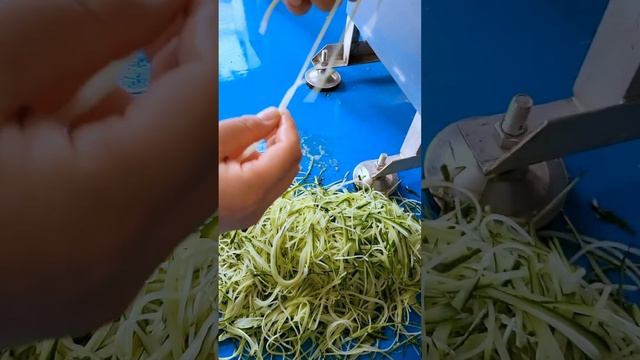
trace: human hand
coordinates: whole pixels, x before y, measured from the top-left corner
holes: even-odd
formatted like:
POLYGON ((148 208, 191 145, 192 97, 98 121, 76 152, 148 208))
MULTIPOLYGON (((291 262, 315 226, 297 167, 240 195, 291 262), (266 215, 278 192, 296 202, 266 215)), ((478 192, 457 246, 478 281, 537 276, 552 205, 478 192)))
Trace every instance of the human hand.
POLYGON ((0 116, 0 296, 0 347, 49 337, 83 333, 117 317, 138 292, 144 281, 178 244, 215 210, 217 201, 217 99, 215 46, 217 39, 214 2, 210 0, 102 0, 0 1, 0 116), (89 110, 71 118, 60 117, 60 112, 85 82, 102 67, 141 48, 148 48, 153 58, 154 80, 147 94, 135 98, 116 88, 89 110))
POLYGON ((220 233, 249 227, 257 222, 266 210, 290 185, 300 169, 301 150, 300 143, 295 124, 288 111, 281 112, 274 108, 268 108, 256 116, 245 116, 220 122, 219 129, 219 218, 220 233), (260 139, 266 139, 268 148, 263 154, 254 152, 243 158, 246 149, 260 139))

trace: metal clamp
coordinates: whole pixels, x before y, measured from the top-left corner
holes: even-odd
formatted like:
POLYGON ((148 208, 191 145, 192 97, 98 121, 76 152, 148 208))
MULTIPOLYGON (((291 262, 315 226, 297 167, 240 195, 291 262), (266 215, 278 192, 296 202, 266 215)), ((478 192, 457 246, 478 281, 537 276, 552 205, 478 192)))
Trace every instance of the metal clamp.
MULTIPOLYGON (((483 204, 502 214, 527 219, 533 218, 555 198, 561 194, 569 179, 561 157, 571 154, 640 138, 640 34, 634 30, 640 14, 640 2, 628 0, 610 2, 575 84, 573 97, 535 106, 532 99, 524 94, 516 95, 505 114, 468 119, 449 126, 436 137, 430 146, 425 159, 425 176, 443 179, 442 165, 465 170, 450 180, 476 194, 483 204)), ((561 200, 548 214, 534 226, 542 226, 552 219, 564 204, 561 200)))
POLYGON ((327 78, 326 83, 320 90, 330 90, 336 88, 341 82, 341 76, 334 68, 367 63, 375 62, 379 61, 378 57, 366 41, 360 41, 360 33, 354 22, 347 18, 347 25, 344 38, 342 43, 333 44, 329 44, 323 47, 312 59, 313 68, 307 71, 305 75, 305 80, 309 86, 317 88, 320 84, 319 80, 326 71, 330 71, 330 76, 327 78), (328 59, 335 59, 330 65, 328 59))
POLYGON ((397 188, 399 184, 398 172, 420 167, 421 163, 420 155, 421 151, 421 117, 419 113, 416 113, 402 146, 400 153, 389 157, 386 153, 381 154, 377 160, 370 160, 361 162, 353 171, 353 179, 355 184, 359 186, 370 186, 376 190, 388 195, 393 193, 397 188))

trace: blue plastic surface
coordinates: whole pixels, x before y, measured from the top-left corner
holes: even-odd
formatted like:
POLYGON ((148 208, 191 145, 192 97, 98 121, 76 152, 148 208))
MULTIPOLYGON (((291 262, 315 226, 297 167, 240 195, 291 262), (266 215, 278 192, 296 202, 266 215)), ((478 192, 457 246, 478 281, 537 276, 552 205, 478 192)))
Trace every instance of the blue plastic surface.
MULTIPOLYGON (((298 126, 309 156, 316 156, 325 153, 316 163, 327 167, 324 177, 327 182, 340 180, 347 174, 350 181, 352 171, 360 161, 375 159, 383 152, 394 154, 399 151, 415 111, 382 64, 375 63, 339 69, 344 81, 336 91, 321 94, 314 103, 304 103, 304 98, 310 91, 305 85, 299 88, 289 108, 298 126)), ((220 120, 246 114, 254 114, 269 106, 278 106, 284 94, 294 81, 322 25, 326 14, 314 9, 304 17, 296 17, 288 13, 283 5, 279 5, 273 13, 267 32, 263 37, 257 31, 269 0, 248 1, 220 0, 220 120)), ((346 21, 346 11, 340 8, 322 44, 338 42, 346 21)), ((403 184, 419 193, 420 170, 416 169, 402 174, 403 184)), ((306 168, 308 157, 301 167, 306 168)))
MULTIPOLYGON (((352 171, 360 161, 375 159, 382 153, 395 154, 399 151, 414 115, 414 109, 382 64, 376 63, 339 69, 343 82, 336 91, 320 95, 314 103, 304 103, 304 98, 311 91, 305 86, 299 88, 289 107, 302 136, 305 156, 301 167, 305 170, 311 158, 316 157, 313 175, 318 175, 324 167, 323 179, 325 184, 352 177, 352 171)), ((269 106, 278 106, 284 94, 294 81, 327 15, 315 9, 301 18, 290 14, 281 3, 272 15, 266 34, 262 36, 258 32, 261 19, 270 1, 266 0, 245 1, 233 0, 219 0, 220 9, 219 90, 220 120, 247 114, 254 114, 269 106)), ((401 173, 402 195, 419 200, 421 170, 417 169, 401 173)), ((322 44, 338 42, 346 22, 346 10, 344 4, 336 16, 322 44)), ((412 348, 398 350, 394 355, 394 359, 418 359, 420 355, 412 348)), ((233 344, 223 343, 220 347, 220 356, 228 355, 233 352, 233 344)))
MULTIPOLYGON (((423 28, 423 145, 425 149, 435 135, 449 124, 471 116, 504 113, 513 94, 524 92, 529 93, 538 104, 571 96, 573 85, 608 2, 604 0, 521 0, 517 1, 497 0, 469 0, 447 1, 429 0, 424 3, 423 28)), ((633 228, 640 233, 640 140, 565 157, 565 163, 571 176, 585 175, 568 197, 565 210, 580 232, 604 239, 640 246, 638 235, 632 236, 614 226, 600 221, 590 207, 591 199, 597 199, 602 207, 613 210, 633 228)), ((570 142, 572 134, 557 134, 570 142)), ((638 299, 637 294, 632 294, 632 298, 638 299)))

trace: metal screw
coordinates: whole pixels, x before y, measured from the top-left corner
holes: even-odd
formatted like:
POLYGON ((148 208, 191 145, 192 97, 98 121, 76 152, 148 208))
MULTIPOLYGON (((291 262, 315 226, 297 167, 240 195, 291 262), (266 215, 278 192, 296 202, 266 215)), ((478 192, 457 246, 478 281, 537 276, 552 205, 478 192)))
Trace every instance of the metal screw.
POLYGON ((379 157, 376 164, 377 165, 377 169, 380 170, 386 165, 387 155, 386 153, 382 153, 379 157))
POLYGON ((501 128, 504 133, 510 136, 520 136, 526 132, 526 123, 532 107, 533 107, 533 99, 529 96, 525 94, 517 94, 512 100, 505 116, 502 122, 501 128))
POLYGON ((323 49, 321 53, 321 59, 320 57, 321 63, 321 64, 323 67, 327 67, 328 65, 328 51, 327 49, 323 49))

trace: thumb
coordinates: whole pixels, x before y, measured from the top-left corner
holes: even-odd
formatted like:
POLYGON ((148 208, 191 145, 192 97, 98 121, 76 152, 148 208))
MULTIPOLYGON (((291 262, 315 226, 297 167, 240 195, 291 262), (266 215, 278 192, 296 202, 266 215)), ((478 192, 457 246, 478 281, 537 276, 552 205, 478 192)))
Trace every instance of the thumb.
POLYGON ((93 74, 113 61, 122 58, 152 42, 162 34, 180 14, 187 10, 188 0, 129 0, 125 1, 87 0, 22 0, 18 1, 0 1, 0 43, 3 48, 12 50, 0 52, 0 115, 10 115, 17 108, 28 105, 37 112, 55 112, 93 74))
POLYGON ((223 121, 219 125, 219 160, 237 159, 245 150, 253 144, 265 138, 271 134, 277 129, 280 122, 281 116, 280 112, 275 108, 271 107, 262 111, 256 116, 244 116, 223 121))

